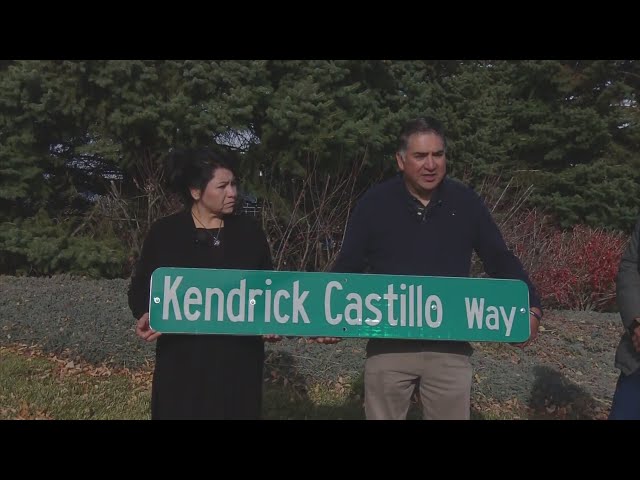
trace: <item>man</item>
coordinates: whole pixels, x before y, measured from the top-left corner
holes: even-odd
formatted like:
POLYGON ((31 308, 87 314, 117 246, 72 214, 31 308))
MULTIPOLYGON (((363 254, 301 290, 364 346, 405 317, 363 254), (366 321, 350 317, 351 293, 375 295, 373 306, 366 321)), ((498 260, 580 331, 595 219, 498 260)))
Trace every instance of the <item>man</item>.
POLYGON ((617 301, 622 322, 625 329, 618 346, 615 357, 615 365, 621 372, 616 387, 609 417, 612 420, 640 420, 640 297, 640 261, 638 253, 638 248, 640 241, 640 216, 620 262, 616 281, 617 301))
MULTIPOLYGON (((446 143, 442 125, 433 118, 418 118, 407 123, 400 133, 396 158, 401 174, 370 189, 357 204, 348 225, 343 245, 332 271, 341 272, 433 276, 469 276, 473 250, 477 251, 489 276, 524 280, 529 285, 531 312, 531 341, 535 338, 541 316, 540 301, 519 260, 509 251, 490 213, 478 195, 463 184, 446 176, 446 143)), ((365 413, 367 419, 406 419, 414 386, 418 386, 424 419, 469 419, 472 370, 470 359, 473 347, 467 342, 390 339, 370 339, 367 345, 367 359, 365 365, 365 413)), ((317 339, 328 344, 330 339, 317 339)))

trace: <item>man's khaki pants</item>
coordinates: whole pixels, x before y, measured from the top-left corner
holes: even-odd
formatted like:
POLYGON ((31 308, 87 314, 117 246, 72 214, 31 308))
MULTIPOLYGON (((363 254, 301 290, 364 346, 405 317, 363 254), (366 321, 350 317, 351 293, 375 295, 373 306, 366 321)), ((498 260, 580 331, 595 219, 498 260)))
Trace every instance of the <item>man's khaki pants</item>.
POLYGON ((370 356, 365 362, 365 413, 368 420, 401 420, 406 419, 415 385, 419 385, 420 400, 424 419, 438 419, 442 420, 463 419, 468 420, 470 416, 470 393, 472 381, 472 368, 469 356, 464 354, 423 351, 406 353, 383 353, 370 356))

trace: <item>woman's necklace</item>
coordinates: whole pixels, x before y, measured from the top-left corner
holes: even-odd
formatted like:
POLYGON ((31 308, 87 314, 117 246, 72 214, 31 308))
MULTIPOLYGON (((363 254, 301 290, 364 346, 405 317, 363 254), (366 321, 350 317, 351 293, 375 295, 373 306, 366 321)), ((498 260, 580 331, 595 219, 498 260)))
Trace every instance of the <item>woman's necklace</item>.
MULTIPOLYGON (((220 226, 216 235, 214 236, 211 232, 210 234, 213 240, 213 244, 214 248, 219 246, 221 242, 219 238, 219 236, 224 224, 224 220, 221 219, 221 221, 220 226)), ((205 231, 209 233, 208 230, 192 210, 191 213, 194 218, 205 230, 205 231)))

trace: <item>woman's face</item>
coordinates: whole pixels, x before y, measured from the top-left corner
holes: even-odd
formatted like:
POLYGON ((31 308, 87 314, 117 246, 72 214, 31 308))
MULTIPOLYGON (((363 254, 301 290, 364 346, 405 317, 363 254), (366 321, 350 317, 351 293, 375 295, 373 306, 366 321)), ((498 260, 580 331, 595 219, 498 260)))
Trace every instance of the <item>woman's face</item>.
POLYGON ((237 188, 235 176, 231 171, 225 168, 217 168, 212 178, 208 183, 203 191, 196 188, 191 188, 191 194, 198 207, 218 217, 232 213, 234 209, 237 199, 237 188))

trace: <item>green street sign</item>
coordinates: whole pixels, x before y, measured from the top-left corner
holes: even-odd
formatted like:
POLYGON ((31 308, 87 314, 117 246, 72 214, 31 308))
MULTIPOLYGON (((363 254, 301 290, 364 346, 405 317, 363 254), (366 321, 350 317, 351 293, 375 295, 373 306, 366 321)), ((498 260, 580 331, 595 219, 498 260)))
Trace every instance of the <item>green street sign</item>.
POLYGON ((155 331, 167 333, 259 335, 313 336, 459 340, 479 342, 523 342, 529 337, 529 297, 527 285, 519 280, 480 278, 329 273, 181 268, 163 268, 154 271, 151 278, 150 325, 155 331))

